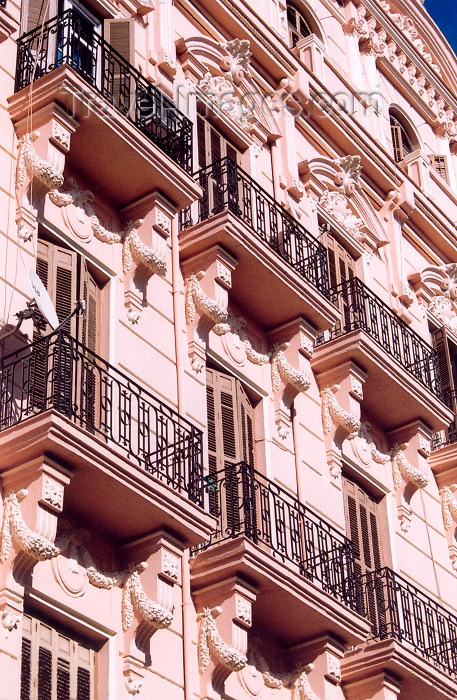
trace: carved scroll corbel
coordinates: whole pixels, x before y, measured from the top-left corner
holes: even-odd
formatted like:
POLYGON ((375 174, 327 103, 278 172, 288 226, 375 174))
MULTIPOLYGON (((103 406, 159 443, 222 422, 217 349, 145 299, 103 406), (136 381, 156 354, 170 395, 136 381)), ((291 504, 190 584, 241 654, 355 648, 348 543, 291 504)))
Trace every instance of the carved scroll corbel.
POLYGON ((278 673, 272 673, 264 656, 260 651, 261 640, 255 637, 251 639, 250 650, 250 657, 254 662, 255 667, 261 672, 265 686, 277 690, 284 688, 290 688, 292 692, 291 696, 293 700, 319 700, 318 696, 314 693, 311 687, 308 675, 314 668, 313 664, 308 664, 297 670, 292 672, 278 673))
POLYGON ((202 314, 207 316, 214 324, 226 324, 228 317, 228 310, 216 301, 205 294, 200 284, 200 280, 205 276, 205 271, 201 271, 195 274, 191 274, 186 281, 186 295, 185 299, 186 309, 186 321, 190 325, 195 319, 197 309, 202 314))
POLYGON ((57 556, 62 550, 49 540, 27 526, 23 519, 19 503, 25 499, 28 493, 26 489, 22 489, 16 493, 12 492, 4 501, 3 506, 3 514, 1 534, 0 555, 0 563, 4 563, 9 557, 13 542, 23 552, 38 561, 44 561, 57 556))
POLYGON ((412 496, 416 490, 426 487, 430 478, 420 469, 411 465, 407 460, 405 455, 405 451, 408 447, 408 443, 403 443, 394 445, 392 453, 392 470, 394 486, 397 500, 397 509, 401 530, 406 533, 409 529, 410 525, 411 508, 409 504, 412 496))
POLYGON ((443 520, 448 546, 450 559, 451 559, 453 569, 457 572, 457 545, 455 535, 457 528, 457 500, 454 494, 457 487, 456 483, 451 486, 445 485, 440 490, 443 520))
POLYGON ((291 428, 290 414, 292 403, 297 394, 306 392, 312 384, 308 375, 300 369, 295 368, 289 358, 303 360, 304 353, 296 347, 297 343, 282 342, 284 343, 275 343, 271 352, 271 368, 272 386, 274 394, 275 410, 275 420, 279 437, 284 441, 287 437, 291 428))
POLYGON ((323 430, 325 434, 329 434, 333 424, 338 427, 342 427, 347 434, 347 439, 354 439, 358 434, 361 427, 361 423, 359 419, 350 412, 345 410, 339 405, 335 395, 339 389, 339 385, 334 385, 331 387, 326 387, 321 393, 323 430))
POLYGON ((245 667, 247 663, 247 657, 234 648, 225 643, 222 639, 216 627, 215 618, 223 611, 218 605, 217 607, 211 608, 204 608, 204 611, 197 616, 200 622, 198 641, 198 651, 199 667, 200 673, 204 673, 208 667, 211 656, 217 663, 222 665, 226 669, 231 672, 235 672, 239 671, 245 667))
POLYGON ((169 627, 173 618, 173 612, 164 608, 151 600, 146 596, 138 574, 147 568, 147 564, 143 562, 138 565, 132 565, 129 570, 129 574, 123 586, 122 604, 123 604, 122 618, 124 632, 130 628, 133 618, 134 609, 144 621, 156 629, 164 629, 169 627))

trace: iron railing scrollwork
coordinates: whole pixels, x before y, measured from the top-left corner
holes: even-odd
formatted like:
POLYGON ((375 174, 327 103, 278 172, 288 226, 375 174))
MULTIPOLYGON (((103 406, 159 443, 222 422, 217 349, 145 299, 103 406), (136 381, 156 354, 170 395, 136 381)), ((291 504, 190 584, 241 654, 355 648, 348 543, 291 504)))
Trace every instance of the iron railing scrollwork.
MULTIPOLYGON (((69 9, 62 14, 49 20, 21 37, 18 41, 16 76, 16 92, 61 66, 67 65, 82 77, 88 85, 100 95, 99 108, 103 110, 109 104, 120 112, 154 143, 186 171, 192 172, 192 123, 163 92, 146 79, 138 70, 127 61, 96 32, 93 25, 75 10, 69 9)), ((89 109, 94 98, 89 90, 87 95, 77 95, 82 110, 89 109)), ((70 104, 66 108, 74 111, 70 104)), ((69 94, 67 99, 73 99, 69 94)))
POLYGON ((331 329, 323 333, 317 340, 318 345, 356 330, 362 330, 377 343, 406 370, 439 399, 443 399, 437 352, 429 345, 399 317, 359 279, 354 277, 330 289, 330 297, 332 302, 341 309, 341 320, 331 329))
POLYGON ((329 282, 326 249, 296 219, 280 205, 238 165, 228 156, 198 171, 194 176, 205 192, 198 203, 181 211, 180 216, 180 228, 184 229, 201 222, 224 211, 229 211, 244 222, 255 234, 303 277, 328 298, 329 282))
POLYGON ((364 575, 362 582, 366 595, 368 612, 373 638, 380 639, 392 638, 411 647, 418 654, 451 676, 457 677, 457 617, 388 567, 385 567, 364 575))
POLYGON ((227 464, 226 468, 211 477, 211 484, 206 488, 211 490, 210 513, 218 519, 218 527, 209 541, 199 547, 198 552, 216 544, 242 535, 281 561, 290 563, 299 574, 315 584, 336 599, 359 613, 363 613, 363 602, 358 578, 356 574, 353 547, 351 542, 339 531, 304 505, 276 483, 270 480, 242 461, 237 465, 227 464))
POLYGON ((62 330, 43 338, 5 357, 0 363, 0 430, 4 430, 44 411, 53 409, 103 441, 116 446, 133 462, 161 481, 187 496, 193 502, 203 507, 204 501, 202 454, 202 432, 142 386, 89 350, 62 330))

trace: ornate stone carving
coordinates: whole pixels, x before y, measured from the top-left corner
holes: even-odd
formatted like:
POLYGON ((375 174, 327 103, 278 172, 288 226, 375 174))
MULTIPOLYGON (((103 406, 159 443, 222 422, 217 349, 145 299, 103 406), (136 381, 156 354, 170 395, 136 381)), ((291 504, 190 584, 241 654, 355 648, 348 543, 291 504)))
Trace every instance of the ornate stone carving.
POLYGON ((360 432, 361 423, 359 419, 343 409, 338 403, 334 394, 339 390, 339 385, 334 385, 331 387, 327 387, 321 392, 322 412, 322 418, 324 433, 328 434, 331 429, 332 422, 336 425, 344 428, 348 433, 347 439, 353 439, 360 432))
POLYGON ((251 53, 249 49, 250 45, 249 40, 241 40, 237 38, 220 45, 228 52, 229 56, 222 58, 220 62, 220 66, 221 70, 228 74, 229 79, 233 81, 233 83, 237 85, 244 79, 246 74, 249 74, 249 69, 251 53))
POLYGON ((19 504, 29 494, 25 488, 16 493, 12 493, 3 501, 3 516, 1 534, 0 557, 0 563, 4 563, 7 559, 10 553, 13 541, 24 552, 39 561, 47 560, 56 556, 60 553, 60 549, 50 541, 29 528, 23 520, 19 504))
POLYGON ((213 608, 204 608, 204 611, 197 616, 200 622, 198 641, 198 649, 199 669, 201 674, 207 669, 212 655, 216 662, 222 664, 227 670, 236 672, 242 670, 247 663, 247 657, 224 642, 220 636, 216 626, 215 619, 222 611, 220 607, 213 608))
POLYGON ((453 569, 457 572, 457 548, 455 540, 455 534, 457 527, 457 500, 454 494, 454 489, 456 489, 457 485, 453 484, 452 487, 445 485, 440 489, 440 493, 442 509, 442 516, 448 544, 449 554, 452 564, 453 569))
POLYGON ((43 478, 42 487, 42 501, 51 506, 55 511, 61 512, 63 508, 63 503, 64 489, 63 485, 45 475, 43 478))
POLYGON ((308 675, 314 668, 313 664, 309 664, 294 672, 276 673, 271 673, 267 662, 260 650, 262 642, 258 637, 254 637, 250 643, 249 655, 255 666, 262 674, 265 686, 272 689, 279 690, 282 688, 291 688, 292 694, 292 700, 319 700, 318 696, 314 693, 311 687, 308 675))
POLYGON ((361 230, 363 226, 363 220, 355 216, 348 206, 346 195, 339 192, 331 191, 325 189, 320 198, 319 203, 344 229, 358 241, 362 241, 364 236, 361 230))
POLYGON ((178 583, 179 577, 179 569, 180 561, 178 557, 164 550, 162 560, 162 572, 167 576, 178 583))
POLYGON ((336 159, 336 164, 341 168, 341 172, 337 173, 334 178, 334 184, 338 187, 340 192, 348 197, 352 195, 360 185, 359 177, 362 169, 360 164, 361 160, 360 156, 356 155, 355 156, 347 155, 346 156, 336 159))
POLYGON ((393 480, 395 489, 400 489, 403 480, 411 482, 417 488, 423 488, 427 485, 429 480, 427 475, 417 468, 414 467, 407 462, 404 452, 408 444, 404 443, 403 444, 394 446, 391 459, 392 459, 393 480))
POLYGON ((33 142, 39 137, 39 132, 33 132, 30 134, 26 134, 18 141, 18 154, 16 178, 16 186, 19 187, 23 185, 27 176, 31 179, 36 178, 48 189, 59 188, 64 182, 64 176, 49 162, 37 156, 33 147, 33 142))
POLYGON ((166 273, 166 262, 160 255, 141 241, 137 230, 144 222, 140 219, 126 223, 126 228, 120 232, 111 232, 104 228, 90 203, 95 199, 91 191, 81 191, 73 177, 68 180, 69 191, 61 192, 56 189, 51 189, 49 196, 50 200, 58 207, 65 207, 73 204, 81 214, 87 216, 94 235, 97 239, 110 245, 123 242, 123 269, 124 273, 130 270, 134 261, 143 264, 151 273, 162 275, 166 273))
POLYGON ((16 629, 21 619, 19 615, 13 611, 6 609, 4 609, 1 616, 2 625, 5 631, 5 636, 8 637, 9 633, 14 629, 16 629))
POLYGON ((236 618, 250 626, 251 626, 252 622, 252 607, 251 602, 238 595, 236 597, 236 618))
POLYGON ((59 143, 67 152, 70 147, 70 135, 69 131, 60 124, 54 121, 52 127, 52 135, 53 139, 59 143))
POLYGON ((129 674, 125 676, 125 683, 128 693, 134 695, 138 694, 141 690, 142 684, 141 680, 137 677, 133 676, 133 674, 129 674))
POLYGON ((371 456, 374 462, 380 464, 386 464, 391 461, 392 454, 390 450, 388 453, 383 453, 378 450, 374 441, 369 432, 370 427, 370 423, 366 422, 362 422, 360 428, 359 432, 361 439, 363 439, 371 452, 371 456))
POLYGON ((130 573, 123 586, 123 593, 122 597, 123 607, 122 620, 123 618, 123 630, 128 630, 132 623, 134 610, 150 625, 156 629, 163 629, 169 627, 173 618, 173 613, 152 601, 147 597, 144 591, 138 574, 147 568, 147 564, 144 562, 138 565, 130 567, 130 573))
POLYGON ((428 306, 429 311, 448 329, 454 334, 457 335, 457 316, 453 301, 446 295, 441 296, 434 296, 428 306))
POLYGON ((341 666, 340 659, 330 654, 327 657, 327 662, 328 674, 338 681, 341 681, 341 666))
POLYGON ((297 369, 293 368, 284 355, 284 350, 288 347, 289 343, 284 343, 274 346, 271 357, 271 361, 272 383, 274 391, 279 391, 281 378, 285 384, 290 384, 298 392, 305 392, 311 385, 310 381, 304 373, 297 369))
POLYGON ((227 309, 222 306, 213 299, 207 296, 203 291, 199 282, 204 276, 205 272, 201 271, 195 274, 191 274, 186 281, 186 295, 185 299, 186 313, 186 321, 188 325, 194 321, 197 307, 201 314, 208 316, 215 324, 223 324, 227 323, 228 315, 227 309))
POLYGON ((29 241, 33 236, 34 232, 34 228, 30 226, 23 222, 19 224, 18 229, 18 237, 25 242, 29 241))

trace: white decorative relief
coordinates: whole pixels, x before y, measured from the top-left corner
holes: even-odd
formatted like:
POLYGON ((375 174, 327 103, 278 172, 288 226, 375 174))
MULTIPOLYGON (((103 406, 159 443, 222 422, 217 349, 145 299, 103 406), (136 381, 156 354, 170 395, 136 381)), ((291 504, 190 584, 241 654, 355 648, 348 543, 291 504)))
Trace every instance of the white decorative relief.
POLYGON ((452 484, 452 486, 445 485, 441 487, 440 492, 442 511, 442 515, 449 551, 449 555, 452 563, 452 567, 456 573, 457 571, 457 544, 455 538, 455 534, 457 527, 457 500, 454 494, 457 484, 452 484))
POLYGON ((242 597, 237 594, 235 607, 236 613, 236 618, 250 627, 252 623, 252 606, 251 602, 242 597))
POLYGON ((173 617, 172 610, 165 608, 150 600, 144 591, 138 575, 148 567, 145 562, 131 566, 125 571, 109 573, 99 571, 94 565, 92 557, 82 542, 88 539, 88 531, 73 532, 69 531, 63 534, 53 543, 27 526, 22 518, 19 503, 27 497, 27 489, 22 489, 16 493, 12 492, 3 502, 3 513, 0 549, 0 563, 4 563, 9 557, 13 541, 19 549, 38 561, 44 561, 52 559, 65 552, 70 543, 79 550, 85 565, 88 579, 93 586, 104 589, 110 589, 116 586, 122 586, 122 610, 123 630, 128 629, 132 622, 134 609, 149 624, 156 629, 166 628, 171 624, 173 617))
POLYGON ((289 384, 298 392, 306 392, 309 388, 311 383, 307 375, 297 369, 293 368, 284 355, 284 351, 289 345, 289 343, 284 343, 274 346, 271 356, 271 361, 272 383, 274 391, 278 391, 280 387, 281 378, 285 384, 289 384))
POLYGON ((362 170, 361 164, 361 157, 357 155, 346 155, 335 160, 335 163, 340 167, 341 171, 336 174, 334 178, 334 183, 342 194, 349 198, 360 186, 360 174, 362 170))
POLYGON ((31 180, 36 177, 42 185, 49 189, 57 188, 63 185, 64 179, 63 175, 52 165, 47 161, 38 157, 34 150, 33 143, 39 136, 39 132, 33 132, 23 136, 18 143, 18 155, 16 177, 16 186, 20 187, 25 184, 26 175, 31 180))
POLYGON ((19 615, 13 611, 6 609, 2 611, 1 619, 2 625, 5 631, 5 636, 8 637, 11 632, 16 629, 21 620, 19 615))
POLYGON ((179 580, 180 559, 175 555, 163 549, 162 558, 162 573, 174 581, 178 582, 179 580))
POLYGON ((54 121, 53 120, 52 129, 52 138, 60 144, 64 149, 64 150, 68 151, 70 147, 70 134, 68 130, 60 124, 54 121))
POLYGON ((341 682, 341 666, 340 659, 330 653, 327 657, 327 664, 328 674, 336 680, 341 682))
POLYGON ((318 696, 312 690, 308 675, 314 668, 313 664, 308 664, 293 672, 277 673, 271 672, 268 664, 260 649, 262 642, 258 637, 253 637, 250 642, 249 653, 249 660, 252 666, 262 674, 264 685, 268 688, 273 689, 278 691, 283 688, 290 688, 292 700, 319 700, 318 696))
POLYGON ((141 691, 142 683, 140 679, 132 674, 127 674, 125 677, 125 683, 128 694, 135 695, 141 691))
POLYGON ((232 672, 240 671, 247 663, 247 658, 246 656, 224 642, 220 636, 216 626, 215 619, 223 610, 219 607, 213 608, 204 608, 204 611, 198 615, 199 622, 198 649, 198 656, 200 673, 204 673, 208 667, 211 655, 216 662, 221 664, 228 670, 232 672))
POLYGON ((416 489, 421 489, 427 486, 429 480, 428 475, 416 467, 412 466, 407 460, 405 454, 407 443, 404 443, 395 445, 392 451, 392 470, 394 486, 397 498, 397 510, 402 532, 407 533, 410 527, 410 521, 411 509, 409 505, 410 493, 408 501, 405 500, 405 492, 408 485, 412 485, 416 489))
POLYGON ((62 484, 45 475, 42 481, 42 500, 45 504, 50 506, 54 511, 61 512, 63 508, 63 504, 64 488, 62 484))
POLYGON ((249 40, 236 38, 228 42, 220 44, 227 51, 228 56, 221 58, 220 65, 221 70, 225 72, 230 80, 237 85, 242 81, 249 72, 250 60, 251 55, 250 48, 250 44, 249 40))
POLYGON ((216 279, 219 281, 229 290, 232 286, 232 280, 231 273, 230 269, 219 260, 216 260, 216 279))
POLYGON ((354 239, 360 242, 364 237, 362 230, 364 224, 362 219, 354 215, 347 203, 347 196, 340 192, 330 191, 326 188, 320 197, 319 202, 323 209, 329 213, 354 239))
POLYGON ((352 439, 357 436, 360 430, 361 423, 358 418, 342 408, 338 403, 335 394, 339 389, 339 385, 334 385, 331 387, 327 387, 321 392, 322 418, 324 433, 329 434, 333 423, 337 426, 343 427, 348 433, 347 439, 352 439))
POLYGON ((228 310, 222 306, 205 294, 201 288, 200 281, 205 275, 205 271, 201 271, 195 274, 191 274, 186 281, 186 294, 185 298, 186 314, 186 321, 188 325, 195 320, 196 310, 198 309, 200 313, 206 315, 216 324, 226 324, 228 317, 228 310))

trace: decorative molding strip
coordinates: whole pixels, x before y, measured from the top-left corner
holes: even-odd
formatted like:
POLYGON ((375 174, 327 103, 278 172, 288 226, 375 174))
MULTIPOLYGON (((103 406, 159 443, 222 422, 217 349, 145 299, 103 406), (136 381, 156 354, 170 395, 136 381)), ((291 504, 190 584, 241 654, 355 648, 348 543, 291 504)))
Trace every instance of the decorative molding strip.
MULTIPOLYGON (((228 316, 228 311, 220 304, 206 295, 203 291, 199 282, 205 275, 205 271, 201 271, 195 274, 191 274, 186 281, 186 293, 185 297, 186 317, 187 324, 193 323, 197 309, 203 314, 207 316, 216 324, 227 324, 228 316)), ((226 333, 230 329, 228 325, 226 333)))
POLYGON ((199 667, 200 673, 204 673, 208 667, 211 655, 228 670, 232 672, 237 672, 244 668, 247 663, 247 657, 232 647, 226 644, 220 636, 215 623, 215 618, 223 611, 219 606, 214 608, 204 608, 204 611, 197 616, 200 622, 198 641, 198 651, 199 667))
POLYGON ((357 436, 360 430, 361 426, 360 420, 344 409, 339 405, 334 394, 339 390, 339 385, 336 384, 331 387, 327 387, 321 392, 322 410, 322 418, 324 433, 328 434, 331 429, 332 422, 337 426, 341 426, 349 433, 346 439, 352 439, 357 436))
POLYGON ((272 383, 274 391, 279 391, 281 378, 286 384, 290 384, 297 392, 305 392, 311 385, 310 381, 304 373, 292 367, 285 357, 284 350, 290 345, 287 342, 274 346, 271 356, 272 383))

